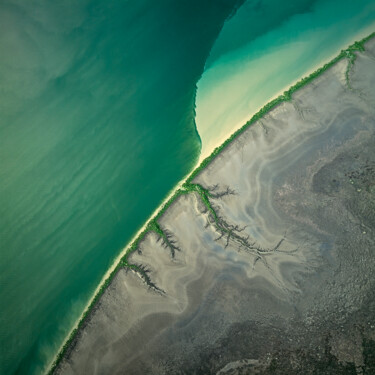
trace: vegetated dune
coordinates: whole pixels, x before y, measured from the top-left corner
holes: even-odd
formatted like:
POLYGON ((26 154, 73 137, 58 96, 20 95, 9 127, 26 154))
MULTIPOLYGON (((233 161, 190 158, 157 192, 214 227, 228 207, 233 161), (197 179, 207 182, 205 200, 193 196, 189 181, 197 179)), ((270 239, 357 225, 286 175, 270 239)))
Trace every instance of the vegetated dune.
POLYGON ((133 271, 123 269, 119 271, 93 311, 57 369, 58 374, 247 374, 374 373, 375 329, 375 133, 375 38, 367 42, 365 52, 356 52, 357 59, 347 72, 348 60, 342 60, 306 86, 294 93, 291 101, 282 103, 250 127, 216 157, 193 181, 209 191, 209 200, 217 215, 216 219, 197 193, 182 195, 168 209, 158 222, 168 237, 168 244, 153 233, 148 234, 129 260, 146 270, 154 286, 150 287, 133 271))

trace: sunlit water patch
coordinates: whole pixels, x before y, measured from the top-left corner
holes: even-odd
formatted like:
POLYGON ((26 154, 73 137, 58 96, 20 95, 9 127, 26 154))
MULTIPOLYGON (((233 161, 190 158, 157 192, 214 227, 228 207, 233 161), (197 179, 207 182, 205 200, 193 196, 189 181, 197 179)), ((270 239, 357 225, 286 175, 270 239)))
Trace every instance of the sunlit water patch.
POLYGON ((258 109, 302 77, 329 60, 354 41, 375 31, 375 3, 369 0, 357 2, 346 0, 342 1, 334 0, 310 1, 296 0, 284 7, 279 6, 279 2, 272 0, 256 2, 248 0, 239 10, 234 17, 227 21, 213 48, 204 73, 198 84, 196 107, 196 123, 202 142, 201 158, 208 156, 213 149, 225 140, 228 136, 245 123, 258 109))

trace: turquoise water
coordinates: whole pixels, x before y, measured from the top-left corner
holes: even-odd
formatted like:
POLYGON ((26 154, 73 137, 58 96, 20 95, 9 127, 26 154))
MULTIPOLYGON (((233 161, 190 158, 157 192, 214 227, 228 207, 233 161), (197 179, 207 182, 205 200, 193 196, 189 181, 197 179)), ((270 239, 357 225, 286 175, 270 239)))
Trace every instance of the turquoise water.
MULTIPOLYGON (((250 70, 243 64, 251 54, 251 43, 258 40, 256 54, 270 55, 286 47, 285 56, 291 52, 303 62, 316 57, 308 43, 293 43, 300 33, 282 35, 283 27, 302 15, 315 14, 328 3, 332 5, 325 22, 310 20, 311 28, 324 32, 328 24, 343 25, 351 20, 347 12, 337 11, 342 1, 294 1, 280 7, 276 1, 248 1, 225 25, 208 60, 208 54, 227 16, 235 14, 236 0, 171 0, 87 1, 3 0, 0 4, 0 231, 1 248, 0 269, 0 374, 40 374, 53 357, 108 268, 121 250, 173 187, 194 165, 200 151, 200 140, 194 125, 195 87, 207 60, 206 70, 198 88, 198 115, 223 109, 230 120, 236 100, 251 102, 255 91, 239 92, 240 87, 251 87, 251 81, 244 81, 225 96, 220 96, 219 81, 250 70), (215 107, 207 108, 201 98, 215 92, 216 85, 219 97, 215 107), (226 70, 210 75, 223 62, 226 70), (211 82, 206 91, 201 84, 207 79, 211 82), (279 29, 279 40, 271 37, 279 29)), ((363 19, 372 19, 369 1, 359 1, 348 10, 362 9, 363 19)), ((267 76, 268 65, 260 65, 251 71, 251 77, 267 76)), ((279 80, 269 80, 268 92, 273 94, 280 84, 279 80)), ((329 41, 321 40, 326 52, 332 47, 333 35, 329 41)), ((206 122, 203 126, 219 133, 216 124, 206 122)), ((354 26, 342 31, 347 36, 356 30, 354 26)), ((343 41, 340 34, 336 36, 338 45, 343 41)), ((295 75, 303 73, 304 65, 295 75)))
POLYGON ((39 374, 53 357, 112 261, 171 189, 192 167, 199 154, 200 142, 194 126, 194 105, 195 87, 212 44, 228 14, 232 12, 235 1, 165 0, 107 1, 13 1, 0 3, 0 227, 1 250, 0 273, 0 318, 1 374, 39 374))
POLYGON ((302 77, 327 62, 343 48, 375 31, 375 2, 371 0, 354 1, 350 0, 317 0, 313 1, 299 0, 284 2, 282 8, 277 0, 265 0, 261 2, 248 1, 241 7, 233 18, 226 22, 220 35, 216 41, 206 65, 206 70, 198 84, 196 105, 197 109, 196 123, 202 142, 202 156, 206 156, 225 138, 245 123, 256 112, 276 95, 289 87, 302 77))

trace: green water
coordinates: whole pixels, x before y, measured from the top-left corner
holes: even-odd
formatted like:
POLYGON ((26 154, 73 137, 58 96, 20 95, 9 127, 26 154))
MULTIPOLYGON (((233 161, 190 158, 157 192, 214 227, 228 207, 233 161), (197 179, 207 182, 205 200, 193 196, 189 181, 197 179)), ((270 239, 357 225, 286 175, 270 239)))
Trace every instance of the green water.
POLYGON ((116 256, 172 188, 192 167, 199 154, 200 142, 194 126, 194 105, 195 87, 212 44, 228 14, 232 12, 235 1, 166 0, 102 1, 14 1, 0 1, 0 228, 1 250, 0 273, 0 320, 1 374, 19 374, 40 373, 51 360, 104 274, 116 256))

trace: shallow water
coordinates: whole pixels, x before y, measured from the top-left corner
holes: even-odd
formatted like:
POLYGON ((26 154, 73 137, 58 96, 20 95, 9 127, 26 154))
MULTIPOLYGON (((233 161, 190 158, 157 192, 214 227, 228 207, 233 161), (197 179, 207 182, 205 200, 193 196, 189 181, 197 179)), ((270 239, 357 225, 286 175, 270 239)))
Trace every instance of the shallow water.
POLYGON ((13 0, 0 3, 0 79, 1 83, 0 118, 0 223, 1 253, 0 272, 1 298, 0 319, 1 374, 38 373, 50 362, 104 274, 116 256, 176 183, 192 168, 199 154, 200 142, 194 123, 194 105, 195 85, 202 72, 207 55, 223 23, 236 1, 219 2, 183 1, 61 1, 55 2, 13 0))
POLYGON ((225 25, 213 48, 207 63, 205 72, 198 83, 196 119, 197 126, 202 142, 202 158, 210 154, 215 147, 242 125, 267 102, 311 71, 327 62, 354 41, 366 36, 375 30, 375 3, 370 0, 355 2, 348 0, 319 0, 315 1, 295 0, 282 7, 274 0, 256 2, 248 0, 225 25))

